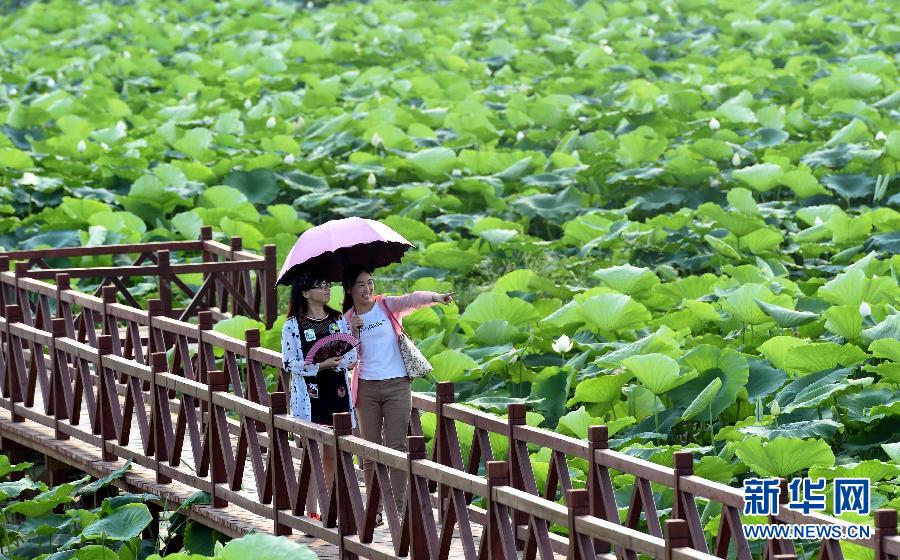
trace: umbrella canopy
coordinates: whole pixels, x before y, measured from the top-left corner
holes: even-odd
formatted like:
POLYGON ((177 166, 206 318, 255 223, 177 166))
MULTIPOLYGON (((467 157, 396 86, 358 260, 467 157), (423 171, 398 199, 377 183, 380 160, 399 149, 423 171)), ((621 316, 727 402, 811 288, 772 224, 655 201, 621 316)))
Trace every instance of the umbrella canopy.
POLYGON ((325 280, 336 282, 341 281, 345 267, 359 265, 374 269, 399 261, 412 244, 391 228, 377 221, 355 217, 333 220, 303 232, 290 252, 283 265, 276 284, 291 285, 302 270, 314 270, 321 274, 325 280))

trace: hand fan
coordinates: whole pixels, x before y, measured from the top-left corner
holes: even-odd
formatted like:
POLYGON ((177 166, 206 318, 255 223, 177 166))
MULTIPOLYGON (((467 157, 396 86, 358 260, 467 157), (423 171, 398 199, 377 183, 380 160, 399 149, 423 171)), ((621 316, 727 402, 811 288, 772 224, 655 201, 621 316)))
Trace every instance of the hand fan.
POLYGON ((316 341, 307 353, 305 360, 306 364, 318 363, 330 358, 344 355, 359 344, 360 340, 350 334, 342 333, 332 333, 316 341))

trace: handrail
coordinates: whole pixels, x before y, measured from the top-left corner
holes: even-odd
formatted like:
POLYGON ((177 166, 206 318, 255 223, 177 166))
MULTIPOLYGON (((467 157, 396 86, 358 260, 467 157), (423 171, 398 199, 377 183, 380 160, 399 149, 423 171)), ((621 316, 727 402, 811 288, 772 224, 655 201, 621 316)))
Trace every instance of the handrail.
MULTIPOLYGON (((200 310, 197 325, 163 315, 160 300, 151 300, 148 311, 115 302, 115 287, 108 286, 100 299, 69 288, 67 275, 57 276, 57 287, 23 275, 19 266, 15 272, 0 272, 0 335, 6 343, 1 370, 3 393, 0 405, 11 412, 14 421, 30 420, 55 429, 58 438, 74 438, 101 449, 105 458, 124 457, 155 471, 159 482, 175 480, 212 494, 214 508, 231 503, 271 520, 278 535, 297 528, 317 535, 345 550, 373 557, 399 557, 411 552, 430 556, 449 544, 427 518, 434 505, 451 528, 467 519, 484 521, 482 544, 496 557, 517 549, 543 557, 552 551, 578 558, 615 551, 625 558, 644 553, 655 557, 712 558, 697 512, 696 497, 723 505, 722 523, 729 523, 730 538, 717 541, 713 552, 720 556, 733 544, 739 558, 749 558, 749 548, 740 531, 741 491, 694 475, 691 452, 676 453, 674 469, 609 449, 606 426, 591 426, 587 442, 526 425, 524 405, 509 405, 507 419, 456 403, 452 384, 440 383, 435 397, 414 393, 409 454, 403 454, 352 436, 348 417, 336 418, 333 430, 288 416, 283 376, 275 393, 267 392, 262 368, 281 366, 281 353, 259 347, 259 331, 249 330, 242 341, 212 330, 212 313, 200 310), (374 461, 380 489, 389 485, 388 468, 407 473, 410 507, 405 526, 392 517, 385 490, 378 499, 362 495, 353 466, 353 456, 374 461), (623 523, 612 492, 611 470, 635 475, 634 492, 623 523), (549 448, 552 457, 544 491, 539 493, 528 453, 528 444, 549 448), (380 502, 385 507, 392 536, 392 552, 372 544, 374 509, 380 502), (650 483, 674 489, 675 506, 664 527, 660 522, 650 483), (588 460, 588 488, 573 488, 567 469, 570 457, 588 460), (437 417, 431 457, 426 458, 419 412, 431 412, 437 417), (467 423, 474 429, 470 455, 463 458, 455 422, 467 423), (509 448, 506 461, 494 461, 490 435, 505 437, 509 448), (303 516, 308 498, 317 502, 324 514, 321 524, 303 516), (326 483, 322 453, 334 454, 337 474, 326 483), (245 470, 251 472, 259 500, 254 501, 243 492, 245 470), (566 540, 549 531, 551 524, 569 525, 570 537, 566 540), (140 453, 129 445, 131 425, 138 427, 141 443, 140 453), (87 427, 81 417, 80 402, 95 403, 88 410, 87 427), (182 453, 188 453, 197 472, 183 468, 182 453), (44 397, 43 410, 35 403, 38 388, 44 397), (480 498, 487 507, 472 504, 480 498)), ((878 511, 874 536, 853 542, 876 551, 878 560, 900 555, 895 511, 878 511)), ((769 522, 847 524, 833 517, 783 510, 769 522)), ((791 544, 774 541, 766 544, 771 556, 791 554, 791 544)), ((826 540, 827 557, 838 558, 841 548, 826 540)), ((465 551, 475 551, 474 537, 462 545, 465 551)))

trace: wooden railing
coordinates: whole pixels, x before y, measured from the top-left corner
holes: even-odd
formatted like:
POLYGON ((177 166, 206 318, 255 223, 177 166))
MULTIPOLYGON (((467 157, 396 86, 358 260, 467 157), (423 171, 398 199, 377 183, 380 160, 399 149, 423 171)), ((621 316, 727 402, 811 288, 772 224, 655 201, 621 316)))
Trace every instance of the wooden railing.
POLYGON ((141 307, 127 285, 130 278, 150 276, 156 278, 158 296, 165 316, 185 319, 195 316, 200 309, 213 310, 215 320, 239 314, 257 319, 269 327, 274 323, 277 313, 275 245, 265 245, 263 257, 244 250, 241 237, 231 237, 229 245, 212 240, 212 228, 204 226, 198 241, 175 241, 99 246, 13 251, 3 253, 0 257, 0 270, 9 270, 9 262, 14 260, 16 277, 43 280, 57 279, 59 274, 65 274, 68 279, 97 278, 103 279, 92 295, 99 296, 106 286, 114 286, 125 302, 136 309, 141 307), (52 260, 70 260, 76 258, 129 255, 133 260, 126 266, 65 268, 48 264, 52 260), (173 286, 190 300, 184 308, 173 308, 173 286), (179 277, 187 274, 202 274, 203 282, 196 290, 179 277))
MULTIPOLYGON (((2 405, 16 422, 31 421, 53 429, 57 440, 76 439, 100 451, 104 459, 124 458, 155 472, 158 483, 176 481, 210 494, 213 508, 231 504, 270 521, 276 535, 298 530, 335 544, 344 558, 447 558, 452 544, 467 558, 620 558, 751 558, 751 548, 743 534, 741 515, 743 496, 739 490, 695 476, 691 451, 678 452, 672 469, 609 449, 606 426, 591 426, 587 442, 526 425, 523 405, 510 405, 506 419, 455 402, 453 384, 439 383, 435 397, 414 393, 407 455, 353 436, 348 415, 335 415, 333 430, 287 415, 287 379, 280 353, 259 347, 259 331, 248 330, 244 342, 212 330, 213 311, 198 311, 198 325, 167 317, 160 299, 151 299, 147 311, 117 302, 117 286, 106 286, 99 298, 69 289, 65 272, 59 275, 55 286, 19 272, 0 272, 0 316, 2 405), (698 498, 722 510, 716 542, 707 543, 697 505, 698 498), (547 448, 551 458, 543 492, 539 492, 529 455, 529 445, 547 448), (388 474, 392 468, 407 473, 407 509, 396 512, 388 474), (619 473, 635 477, 631 497, 622 519, 615 497, 613 479, 619 473), (357 467, 364 458, 374 462, 376 477, 366 493, 359 484, 357 467), (575 460, 587 465, 586 488, 575 488, 568 467, 575 460), (435 432, 429 456, 422 427, 422 413, 435 414, 435 432), (383 507, 389 542, 374 543, 376 511, 383 507), (462 454, 456 422, 472 426, 473 436, 467 457, 462 454), (671 492, 673 508, 664 523, 654 488, 671 492), (505 460, 496 458, 490 436, 505 438, 508 450, 505 460), (310 493, 322 515, 321 522, 304 515, 310 493), (323 455, 332 456, 335 474, 326 481, 323 455), (267 390, 266 378, 277 377, 273 393, 267 390)), ((852 542, 872 550, 876 560, 900 557, 896 510, 877 511, 873 537, 852 542)), ((783 509, 769 523, 847 524, 835 518, 783 509)), ((769 541, 762 552, 767 559, 796 557, 792 541, 769 541)), ((820 547, 820 558, 843 559, 838 542, 825 540, 820 547)))

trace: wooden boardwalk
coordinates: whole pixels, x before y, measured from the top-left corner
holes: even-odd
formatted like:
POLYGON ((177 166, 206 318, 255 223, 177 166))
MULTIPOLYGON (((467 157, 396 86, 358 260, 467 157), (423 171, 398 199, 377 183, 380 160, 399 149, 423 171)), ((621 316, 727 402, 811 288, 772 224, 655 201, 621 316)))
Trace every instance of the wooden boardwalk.
MULTIPOLYGON (((129 491, 154 494, 161 508, 176 509, 201 491, 209 495, 211 505, 191 505, 187 515, 231 537, 257 531, 274 533, 308 545, 321 558, 429 559, 636 560, 641 556, 671 560, 755 559, 742 525, 743 492, 693 475, 695 457, 689 450, 674 453, 674 469, 610 450, 607 426, 590 426, 586 441, 526 425, 524 404, 509 405, 505 419, 456 403, 453 384, 438 383, 434 397, 413 393, 407 453, 401 453, 353 436, 348 415, 335 415, 333 429, 304 422, 287 414, 289 384, 280 353, 261 347, 259 330, 247 330, 242 341, 212 330, 214 322, 240 312, 264 319, 269 326, 274 318, 274 247, 267 245, 264 259, 242 250, 239 237, 226 246, 213 240, 207 227, 196 241, 0 253, 0 441, 6 451, 21 445, 99 478, 132 461, 132 468, 114 484, 129 491), (69 258, 91 254, 139 254, 132 267, 48 270, 44 258, 69 258), (147 274, 157 275, 159 299, 150 299, 145 311, 128 292, 126 279, 147 274), (402 472, 407 482, 406 510, 395 511, 390 472, 402 472), (720 512, 716 536, 708 539, 697 503, 713 505, 720 512), (108 284, 92 296, 71 289, 70 278, 100 277, 108 284), (547 469, 539 484, 530 459, 534 449, 546 450, 547 469), (370 490, 361 483, 358 465, 372 460, 377 475, 370 490), (178 274, 203 274, 203 286, 195 291, 177 278, 178 274), (173 309, 171 287, 176 286, 191 299, 184 309, 173 309), (323 514, 321 522, 305 515, 307 500, 315 500, 323 514), (586 484, 578 489, 569 466, 584 465, 586 484), (201 257, 172 262, 168 251, 201 252, 201 257), (326 480, 323 458, 327 453, 335 465, 333 476, 326 480), (620 473, 634 478, 630 488, 612 484, 620 473), (383 505, 386 524, 375 527, 376 512, 383 505)), ((896 509, 876 511, 873 536, 849 542, 872 550, 875 560, 900 560, 896 509)), ((767 521, 772 524, 849 525, 837 518, 783 508, 767 521)), ((793 541, 773 539, 758 547, 768 560, 797 558, 793 541)), ((820 560, 843 560, 841 542, 826 539, 819 544, 820 560)))

